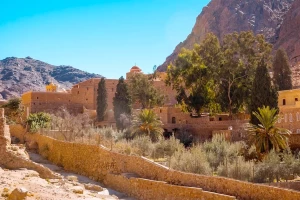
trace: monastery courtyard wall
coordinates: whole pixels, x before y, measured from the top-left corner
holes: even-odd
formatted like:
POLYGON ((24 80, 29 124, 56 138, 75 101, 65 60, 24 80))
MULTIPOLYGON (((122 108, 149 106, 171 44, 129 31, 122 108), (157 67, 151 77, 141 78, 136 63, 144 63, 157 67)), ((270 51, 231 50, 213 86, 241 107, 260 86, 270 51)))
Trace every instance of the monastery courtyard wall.
POLYGON ((61 165, 67 170, 84 175, 105 183, 109 187, 117 189, 134 197, 142 199, 161 199, 165 198, 172 199, 231 199, 233 195, 239 199, 273 199, 300 199, 300 193, 294 191, 262 185, 256 184, 215 176, 208 176, 186 173, 166 168, 142 157, 124 155, 112 152, 103 147, 77 143, 71 143, 60 141, 38 134, 26 134, 26 141, 37 142, 39 153, 44 156, 57 165, 61 165), (123 173, 133 173, 140 177, 128 177, 123 173), (230 196, 219 195, 224 194, 230 196))

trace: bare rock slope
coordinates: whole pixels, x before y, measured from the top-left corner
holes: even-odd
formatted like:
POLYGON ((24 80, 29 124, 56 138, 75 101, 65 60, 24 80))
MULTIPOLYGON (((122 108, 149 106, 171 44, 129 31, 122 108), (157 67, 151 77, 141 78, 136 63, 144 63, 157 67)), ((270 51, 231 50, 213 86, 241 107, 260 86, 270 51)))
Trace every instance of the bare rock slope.
POLYGON ((24 58, 8 57, 0 61, 0 99, 8 99, 14 96, 19 96, 23 93, 30 90, 35 91, 45 91, 45 85, 51 82, 58 84, 62 90, 66 89, 70 89, 71 86, 79 82, 92 78, 97 77, 101 77, 100 75, 88 73, 77 69, 70 66, 56 66, 37 60, 33 59, 29 57, 24 58))
MULTIPOLYGON (((252 30, 256 34, 264 34, 267 40, 273 44, 275 44, 279 41, 282 41, 280 45, 275 45, 277 47, 283 46, 287 49, 296 44, 288 42, 283 37, 288 34, 289 30, 285 31, 281 31, 281 27, 289 27, 285 29, 292 29, 288 24, 293 23, 298 23, 298 29, 299 27, 299 22, 291 22, 287 19, 286 15, 291 8, 294 1, 294 0, 212 0, 206 7, 204 7, 201 13, 197 18, 196 23, 191 33, 184 42, 180 43, 175 49, 174 51, 159 68, 159 71, 165 71, 168 64, 176 58, 181 48, 185 47, 186 48, 191 49, 195 43, 199 43, 204 39, 206 34, 212 32, 218 36, 222 40, 223 36, 229 33, 236 32, 252 30)), ((299 12, 295 11, 291 14, 287 14, 289 18, 293 18, 295 14, 299 15, 299 12)), ((294 4, 299 4, 299 0, 295 0, 294 4)), ((287 37, 295 37, 290 35, 287 37)))

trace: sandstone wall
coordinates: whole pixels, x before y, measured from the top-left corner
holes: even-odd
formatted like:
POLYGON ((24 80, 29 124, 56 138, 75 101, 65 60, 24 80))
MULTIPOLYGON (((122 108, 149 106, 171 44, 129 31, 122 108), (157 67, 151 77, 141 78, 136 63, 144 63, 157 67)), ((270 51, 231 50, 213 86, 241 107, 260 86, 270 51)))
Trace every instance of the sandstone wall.
POLYGON ((187 187, 167 184, 166 182, 158 181, 153 181, 145 179, 137 178, 127 178, 123 176, 119 175, 108 174, 104 182, 107 185, 118 190, 138 199, 149 200, 157 199, 186 200, 195 200, 199 199, 212 200, 226 200, 235 199, 234 197, 203 191, 202 189, 198 188, 187 187))
MULTIPOLYGON (((220 177, 213 176, 215 177, 186 173, 172 170, 152 162, 142 157, 122 155, 117 153, 111 152, 104 148, 90 145, 64 142, 60 141, 44 136, 37 134, 28 134, 27 140, 35 140, 38 144, 40 154, 47 156, 50 161, 62 166, 66 169, 92 178, 98 181, 106 181, 111 176, 108 174, 134 173, 138 175, 142 178, 166 182, 175 185, 201 188, 204 190, 237 197, 239 199, 271 199, 277 200, 280 196, 280 199, 300 199, 300 193, 292 191, 261 185, 220 177)), ((136 187, 140 186, 134 185, 136 187)))

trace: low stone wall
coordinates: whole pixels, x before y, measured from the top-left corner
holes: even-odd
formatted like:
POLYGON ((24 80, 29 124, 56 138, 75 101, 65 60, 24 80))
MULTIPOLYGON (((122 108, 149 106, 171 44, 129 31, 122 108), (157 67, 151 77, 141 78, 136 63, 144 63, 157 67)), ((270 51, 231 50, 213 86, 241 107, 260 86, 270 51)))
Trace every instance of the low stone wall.
POLYGON ((149 200, 157 199, 188 200, 204 199, 207 200, 231 200, 236 198, 234 197, 208 192, 201 190, 203 189, 197 188, 180 186, 167 184, 166 182, 158 181, 154 181, 145 179, 137 178, 127 178, 121 175, 108 174, 104 182, 108 186, 125 193, 132 197, 134 197, 138 199, 149 200))
POLYGON ((9 129, 10 129, 11 136, 13 136, 19 139, 20 141, 20 143, 24 143, 25 142, 24 138, 25 139, 24 137, 26 133, 26 130, 22 125, 18 124, 16 125, 9 125, 9 129))
POLYGON ((47 157, 51 161, 58 165, 62 165, 65 169, 90 177, 95 180, 104 182, 110 175, 108 174, 134 173, 143 178, 148 179, 166 182, 175 185, 201 188, 207 191, 234 196, 240 199, 252 200, 255 199, 264 199, 277 200, 280 196, 280 199, 300 199, 300 193, 295 191, 288 190, 262 185, 256 184, 220 177, 215 177, 186 173, 172 170, 152 162, 142 157, 130 156, 120 154, 109 151, 104 148, 85 144, 71 143, 60 141, 44 136, 37 134, 28 134, 25 140, 35 140, 38 144, 39 152, 47 157))

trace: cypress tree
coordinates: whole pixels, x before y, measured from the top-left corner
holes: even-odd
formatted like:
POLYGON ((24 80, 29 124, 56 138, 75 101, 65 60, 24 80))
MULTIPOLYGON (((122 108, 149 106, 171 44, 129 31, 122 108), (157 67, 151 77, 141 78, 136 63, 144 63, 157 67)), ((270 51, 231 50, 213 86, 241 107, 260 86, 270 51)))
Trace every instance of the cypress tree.
POLYGON ((131 115, 131 98, 127 85, 124 80, 123 76, 120 78, 116 89, 115 96, 113 99, 114 112, 114 116, 116 121, 117 128, 120 129, 124 129, 123 125, 120 120, 120 115, 123 114, 131 115))
POLYGON ((252 86, 250 107, 251 118, 250 122, 253 124, 258 125, 259 123, 258 119, 253 115, 253 112, 258 112, 258 108, 260 108, 264 106, 269 106, 271 109, 274 108, 278 110, 278 96, 277 87, 272 84, 270 76, 268 70, 267 66, 263 59, 262 60, 258 65, 257 69, 256 70, 254 81, 252 86))
POLYGON ((107 105, 107 94, 105 81, 104 77, 103 79, 102 77, 98 85, 97 100, 97 120, 100 121, 104 121, 104 117, 106 113, 107 105))
POLYGON ((273 64, 274 77, 275 83, 280 91, 283 90, 288 90, 292 89, 292 74, 289 63, 288 58, 286 52, 282 49, 278 49, 280 50, 277 50, 275 58, 273 64))

